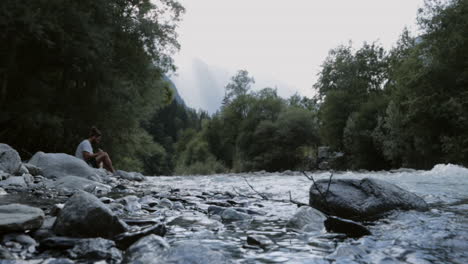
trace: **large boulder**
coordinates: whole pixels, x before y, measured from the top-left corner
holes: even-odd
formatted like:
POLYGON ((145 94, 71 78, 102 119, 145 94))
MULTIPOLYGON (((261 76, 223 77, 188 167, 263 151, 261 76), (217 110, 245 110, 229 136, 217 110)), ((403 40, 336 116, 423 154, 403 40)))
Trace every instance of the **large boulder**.
POLYGON ((60 235, 76 237, 95 237, 112 238, 117 235, 126 231, 126 225, 115 216, 113 212, 97 198, 91 194, 83 191, 78 191, 66 202, 64 207, 58 215, 53 228, 54 232, 60 235))
POLYGON ((349 219, 358 220, 373 220, 378 218, 389 211, 397 209, 402 210, 427 210, 428 206, 422 198, 395 185, 381 180, 366 178, 361 180, 355 179, 342 179, 332 180, 330 186, 328 193, 327 192, 328 180, 318 180, 316 188, 313 184, 310 189, 310 197, 309 204, 313 207, 333 215, 349 219), (318 192, 317 188, 321 190, 322 195, 318 192), (326 200, 322 196, 326 196, 326 200))
POLYGON ((42 169, 43 176, 50 178, 61 178, 67 176, 76 176, 85 178, 96 181, 100 181, 100 179, 93 168, 90 167, 87 163, 80 159, 70 155, 62 153, 51 153, 37 152, 31 159, 29 163, 42 169))
POLYGON ((111 191, 111 187, 107 185, 83 178, 75 176, 67 176, 56 180, 58 181, 53 181, 47 184, 49 188, 53 188, 66 191, 73 192, 77 190, 82 190, 90 193, 103 195, 111 191))
POLYGON ((17 151, 12 148, 8 145, 6 144, 0 143, 0 171, 2 171, 6 172, 10 174, 15 174, 21 168, 22 162, 21 164, 21 159, 17 151))
POLYGON ((292 229, 298 230, 306 232, 312 232, 316 231, 317 232, 324 231, 325 227, 324 223, 327 218, 323 213, 315 209, 308 206, 301 206, 291 219, 287 222, 286 227, 292 229))
POLYGON ((18 204, 0 205, 0 233, 4 233, 29 230, 38 229, 43 224, 44 218, 44 213, 41 209, 29 206, 18 204))

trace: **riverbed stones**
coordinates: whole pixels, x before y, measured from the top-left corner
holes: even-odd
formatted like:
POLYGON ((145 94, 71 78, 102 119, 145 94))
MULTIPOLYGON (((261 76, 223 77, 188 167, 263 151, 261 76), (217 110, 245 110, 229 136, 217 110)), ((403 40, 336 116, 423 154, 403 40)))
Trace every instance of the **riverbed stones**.
POLYGON ((287 222, 286 227, 292 229, 298 230, 306 232, 320 232, 325 230, 325 226, 324 223, 327 218, 323 213, 311 207, 307 206, 301 206, 297 211, 291 219, 287 222))
POLYGON ((28 163, 23 163, 23 166, 28 170, 29 174, 31 174, 33 176, 38 176, 43 174, 42 169, 32 164, 28 163))
POLYGON ((19 156, 18 152, 6 144, 0 143, 0 171, 3 171, 10 174, 14 174, 17 173, 21 166, 22 165, 20 156, 19 156))
POLYGON ((96 174, 94 169, 89 166, 86 162, 73 156, 62 153, 51 153, 37 152, 31 159, 29 163, 42 169, 43 176, 50 178, 60 178, 68 176, 74 176, 86 178, 95 181, 100 181, 100 177, 96 174))
POLYGON ((94 238, 92 239, 82 239, 77 242, 72 249, 68 250, 68 253, 71 258, 74 259, 99 260, 105 260, 109 263, 119 263, 122 259, 122 253, 117 249, 114 241, 101 238, 94 238))
POLYGON ((111 187, 107 185, 94 181, 80 177, 74 176, 66 176, 54 181, 49 183, 48 186, 54 188, 66 193, 68 192, 72 193, 78 190, 81 190, 98 195, 104 195, 111 191, 111 187))
POLYGON ((310 190, 310 198, 309 202, 310 206, 329 213, 329 214, 349 219, 358 220, 373 220, 378 218, 389 211, 397 209, 402 210, 427 210, 428 206, 422 198, 395 185, 381 180, 365 178, 360 180, 356 179, 339 179, 331 181, 329 192, 327 193, 328 180, 321 180, 317 181, 317 188, 313 184, 310 190), (318 188, 324 196, 327 192, 326 202, 321 194, 317 191, 318 188))
POLYGON ((117 216, 98 199, 93 195, 83 191, 78 191, 66 202, 64 207, 59 214, 55 223, 53 229, 57 234, 62 235, 76 237, 96 237, 111 238, 118 234, 122 233, 126 231, 126 226, 123 222, 119 220, 117 216))
POLYGON ((232 208, 228 208, 222 212, 221 217, 223 221, 243 221, 252 219, 252 216, 248 214, 240 212, 232 208))
POLYGON ((7 179, 2 181, 0 181, 0 186, 4 188, 26 188, 27 186, 27 185, 24 178, 21 176, 12 176, 7 179))
POLYGON ((126 252, 123 259, 122 264, 141 264, 145 263, 149 264, 156 263, 167 263, 162 261, 162 254, 170 248, 169 244, 161 237, 152 234, 142 238, 129 247, 126 252))
POLYGON ((135 172, 128 172, 120 170, 117 170, 115 174, 117 176, 124 179, 132 181, 144 181, 145 179, 145 175, 144 177, 141 173, 135 172))
POLYGON ((272 247, 274 244, 274 243, 271 239, 264 235, 249 235, 247 238, 247 244, 253 246, 259 247, 265 249, 272 247))
POLYGON ((22 231, 38 229, 42 224, 44 220, 44 213, 41 209, 25 205, 19 204, 11 204, 7 205, 0 206, 0 233, 4 233, 22 231))
POLYGON ((167 231, 166 225, 161 223, 154 226, 142 229, 137 231, 127 232, 120 234, 114 238, 114 240, 117 244, 118 248, 122 249, 126 249, 140 239, 147 236, 151 234, 157 235, 161 237, 164 237, 167 231))

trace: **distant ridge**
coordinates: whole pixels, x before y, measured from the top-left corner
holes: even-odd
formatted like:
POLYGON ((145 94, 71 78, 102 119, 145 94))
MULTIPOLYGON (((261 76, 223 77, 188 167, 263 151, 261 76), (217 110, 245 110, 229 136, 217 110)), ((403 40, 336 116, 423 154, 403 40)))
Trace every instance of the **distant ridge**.
POLYGON ((179 94, 177 88, 172 80, 166 76, 164 76, 164 80, 169 83, 170 88, 174 93, 174 98, 178 104, 182 105, 186 107, 187 107, 186 103, 185 102, 179 94))

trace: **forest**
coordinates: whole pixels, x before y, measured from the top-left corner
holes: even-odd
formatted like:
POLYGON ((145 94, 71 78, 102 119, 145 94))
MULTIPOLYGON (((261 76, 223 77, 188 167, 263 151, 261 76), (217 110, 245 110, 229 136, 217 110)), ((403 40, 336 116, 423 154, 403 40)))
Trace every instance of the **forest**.
POLYGON ((206 174, 262 170, 273 171, 315 169, 318 146, 329 146, 334 151, 344 153, 343 157, 334 165, 334 169, 379 170, 406 167, 426 170, 441 162, 468 165, 468 0, 428 1, 418 13, 417 22, 419 29, 416 33, 403 28, 400 38, 393 48, 386 50, 377 42, 369 42, 356 46, 351 43, 332 48, 322 66, 314 87, 317 96, 310 98, 297 95, 282 99, 274 88, 252 89, 255 80, 246 69, 239 70, 226 85, 222 107, 212 115, 202 110, 197 111, 174 99, 176 90, 166 76, 177 69, 172 56, 180 49, 176 27, 183 17, 184 7, 176 0, 84 0, 80 1, 60 0, 2 0, 0 4, 0 141, 17 149, 23 159, 30 158, 36 151, 74 153, 77 144, 86 137, 90 127, 95 125, 104 132, 102 147, 110 154, 117 168, 154 175, 206 174))

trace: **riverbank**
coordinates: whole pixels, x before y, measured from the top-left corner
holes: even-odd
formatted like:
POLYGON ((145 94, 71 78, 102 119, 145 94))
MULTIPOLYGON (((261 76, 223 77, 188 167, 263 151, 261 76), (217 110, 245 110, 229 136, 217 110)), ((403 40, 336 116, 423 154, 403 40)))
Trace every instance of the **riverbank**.
MULTIPOLYGON (((468 169, 452 165, 439 165, 429 171, 402 170, 387 172, 341 172, 334 175, 334 179, 358 179, 369 178, 387 181, 412 192, 421 197, 429 204, 429 211, 395 211, 376 221, 363 223, 373 234, 359 238, 349 238, 342 234, 326 232, 319 222, 313 222, 309 229, 299 230, 290 222, 299 209, 296 204, 288 202, 290 191, 293 199, 308 204, 311 182, 298 172, 270 173, 265 172, 200 176, 173 176, 147 177, 142 181, 129 180, 125 178, 101 175, 104 181, 95 187, 87 189, 94 198, 84 197, 100 204, 127 227, 126 235, 103 239, 81 238, 77 237, 65 239, 56 238, 54 224, 70 203, 76 192, 61 184, 51 185, 59 181, 37 176, 25 187, 4 187, 7 194, 0 196, 0 205, 20 203, 40 208, 44 213, 44 220, 40 229, 6 234, 2 236, 1 247, 2 257, 15 258, 5 263, 129 263, 144 259, 159 260, 155 263, 187 263, 189 259, 195 263, 466 263, 468 259, 468 213, 468 169), (147 237, 139 245, 134 242, 143 237, 147 237)), ((329 172, 310 173, 316 180, 328 179, 329 172)))

